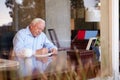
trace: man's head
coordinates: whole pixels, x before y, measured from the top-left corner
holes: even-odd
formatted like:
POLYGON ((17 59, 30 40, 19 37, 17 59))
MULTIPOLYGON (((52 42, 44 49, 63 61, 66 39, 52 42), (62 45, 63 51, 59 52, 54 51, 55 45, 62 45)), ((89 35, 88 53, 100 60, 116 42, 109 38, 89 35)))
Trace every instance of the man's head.
POLYGON ((34 18, 36 19, 33 19, 29 26, 31 27, 29 27, 31 32, 34 37, 39 36, 37 35, 41 35, 39 34, 44 30, 45 26, 45 21, 43 19, 39 18, 34 18))

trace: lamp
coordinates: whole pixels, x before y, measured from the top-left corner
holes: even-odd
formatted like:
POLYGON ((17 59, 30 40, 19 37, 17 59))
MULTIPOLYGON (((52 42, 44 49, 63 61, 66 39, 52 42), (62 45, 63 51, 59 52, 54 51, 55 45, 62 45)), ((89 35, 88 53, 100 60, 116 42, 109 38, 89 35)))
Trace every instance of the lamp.
MULTIPOLYGON (((100 22, 100 10, 95 8, 88 8, 85 13, 85 21, 88 22, 93 22, 94 25, 94 22, 100 22)), ((95 27, 95 25, 92 26, 95 27)))
POLYGON ((24 0, 15 0, 15 1, 17 4, 22 5, 23 1, 24 0))

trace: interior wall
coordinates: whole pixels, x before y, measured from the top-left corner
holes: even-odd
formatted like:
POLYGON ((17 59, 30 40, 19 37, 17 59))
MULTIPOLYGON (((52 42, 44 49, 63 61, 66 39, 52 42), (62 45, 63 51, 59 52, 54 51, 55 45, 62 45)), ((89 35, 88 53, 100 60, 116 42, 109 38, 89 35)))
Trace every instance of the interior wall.
POLYGON ((45 0, 45 7, 46 11, 45 9, 46 13, 45 11, 46 15, 46 31, 47 35, 49 35, 48 33, 48 29, 52 28, 55 29, 55 30, 57 34, 57 36, 61 46, 68 47, 70 46, 70 34, 71 36, 70 31, 71 31, 70 26, 70 0, 45 0))

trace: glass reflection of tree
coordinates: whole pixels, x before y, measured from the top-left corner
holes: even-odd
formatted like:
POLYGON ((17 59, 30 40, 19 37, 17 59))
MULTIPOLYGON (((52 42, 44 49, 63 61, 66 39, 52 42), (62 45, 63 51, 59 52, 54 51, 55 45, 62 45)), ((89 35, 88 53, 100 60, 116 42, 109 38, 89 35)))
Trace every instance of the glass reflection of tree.
POLYGON ((79 29, 82 25, 83 27, 85 22, 84 21, 85 14, 84 1, 82 0, 71 0, 71 18, 74 19, 75 27, 75 29, 79 29))
POLYGON ((15 0, 6 0, 5 5, 6 3, 6 6, 10 8, 12 11, 10 12, 10 16, 13 18, 14 24, 12 25, 16 26, 14 25, 16 21, 18 24, 19 29, 27 26, 33 18, 37 17, 41 17, 41 18, 45 19, 45 5, 44 7, 45 3, 45 0, 23 0, 23 3, 20 5, 15 2, 15 0), (17 16, 17 20, 16 18, 17 16))
POLYGON ((72 11, 70 12, 74 12, 71 14, 75 14, 70 16, 73 18, 84 18, 84 4, 83 0, 71 0, 71 9, 72 11))

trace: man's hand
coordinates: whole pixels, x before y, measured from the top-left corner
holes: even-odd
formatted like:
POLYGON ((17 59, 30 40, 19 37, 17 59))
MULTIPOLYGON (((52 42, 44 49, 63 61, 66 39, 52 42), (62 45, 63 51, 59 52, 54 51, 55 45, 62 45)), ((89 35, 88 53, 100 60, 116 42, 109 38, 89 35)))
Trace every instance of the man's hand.
POLYGON ((53 48, 51 49, 51 53, 56 54, 57 54, 57 49, 53 48))
POLYGON ((26 49, 22 49, 22 50, 18 52, 16 56, 20 58, 23 58, 24 59, 32 57, 33 53, 31 49, 25 48, 26 49))
POLYGON ((52 59, 55 60, 56 60, 57 50, 58 49, 52 48, 51 51, 52 54, 53 52, 52 59))
MULTIPOLYGON (((48 53, 48 49, 46 48, 41 48, 43 49, 39 49, 36 51, 36 55, 37 54, 43 55, 48 53)), ((48 61, 48 57, 36 57, 36 59, 42 61, 44 63, 48 61)))
POLYGON ((40 55, 48 53, 48 49, 46 48, 41 48, 43 49, 38 49, 36 52, 36 54, 42 54, 40 55))

